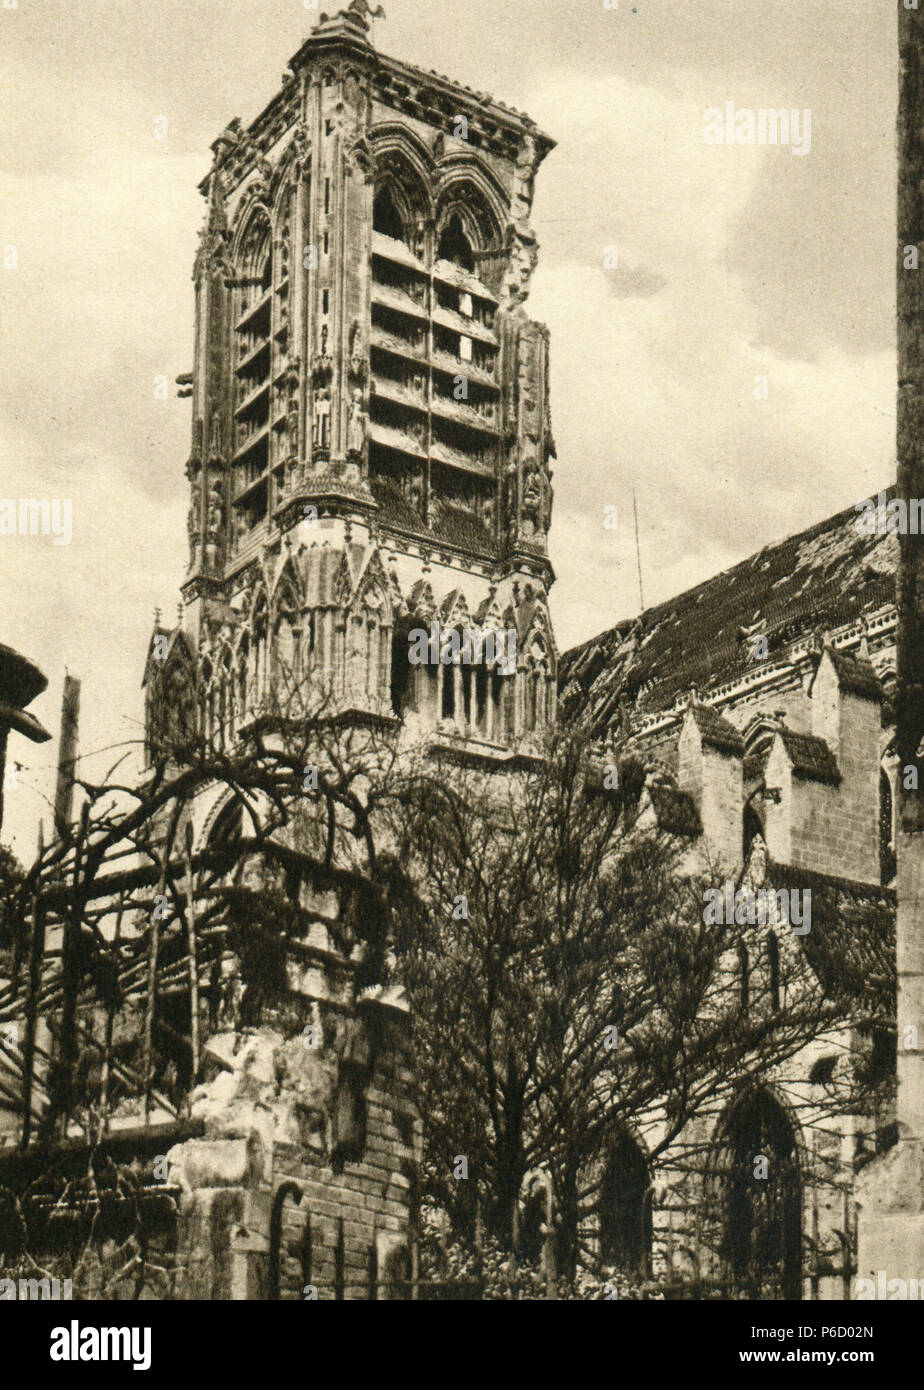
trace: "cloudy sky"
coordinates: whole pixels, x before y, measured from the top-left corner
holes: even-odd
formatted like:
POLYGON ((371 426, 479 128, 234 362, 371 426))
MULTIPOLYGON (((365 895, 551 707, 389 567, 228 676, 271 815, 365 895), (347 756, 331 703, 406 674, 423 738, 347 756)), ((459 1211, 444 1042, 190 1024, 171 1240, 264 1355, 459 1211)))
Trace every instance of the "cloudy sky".
MULTIPOLYGON (((552 328, 552 404, 557 445, 553 612, 562 649, 637 611, 639 593, 631 513, 636 488, 645 604, 656 602, 887 484, 894 474, 893 226, 894 6, 882 0, 672 0, 501 0, 387 0, 375 39, 383 51, 454 77, 532 115, 559 143, 538 177, 534 222, 543 248, 529 309, 552 328), (734 107, 811 110, 811 150, 802 158, 782 148, 706 144, 704 111, 734 107), (618 529, 604 529, 605 507, 618 508, 618 529), (755 377, 766 377, 766 399, 755 399, 755 377), (607 247, 616 247, 618 268, 604 268, 607 247)), ((195 187, 210 164, 209 144, 234 115, 250 120, 264 105, 319 12, 299 0, 18 0, 17 9, 0 8, 0 316, 0 497, 40 496, 73 500, 73 543, 56 547, 41 537, 0 537, 1 640, 38 660, 51 682, 33 711, 55 731, 65 668, 83 680, 82 744, 86 753, 139 737, 142 713, 140 677, 154 606, 172 615, 186 564, 184 463, 189 445, 189 402, 155 399, 155 380, 191 367, 193 253, 204 206, 195 187), (167 139, 154 139, 159 117, 167 117, 167 139)), ((4 839, 31 859, 37 819, 53 786, 53 744, 37 748, 14 736, 10 755, 24 764, 18 790, 8 791, 4 839)))

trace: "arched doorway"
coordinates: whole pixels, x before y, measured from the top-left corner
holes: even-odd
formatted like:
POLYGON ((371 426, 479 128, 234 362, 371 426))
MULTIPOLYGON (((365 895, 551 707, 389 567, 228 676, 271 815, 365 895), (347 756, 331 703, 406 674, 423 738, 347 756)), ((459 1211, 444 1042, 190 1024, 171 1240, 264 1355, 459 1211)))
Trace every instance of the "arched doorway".
POLYGON ((720 1147, 713 1182, 715 1229, 720 1276, 745 1298, 798 1300, 802 1297, 801 1278, 802 1187, 795 1131, 782 1105, 763 1087, 732 1103, 720 1127, 720 1147))

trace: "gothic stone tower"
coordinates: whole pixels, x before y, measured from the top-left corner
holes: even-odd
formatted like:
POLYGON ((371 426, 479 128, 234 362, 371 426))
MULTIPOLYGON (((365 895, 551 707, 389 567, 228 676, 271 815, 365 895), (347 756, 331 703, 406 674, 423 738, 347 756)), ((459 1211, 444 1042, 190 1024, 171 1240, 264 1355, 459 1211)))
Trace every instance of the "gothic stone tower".
POLYGON ((446 739, 502 764, 527 747, 554 718, 557 656, 547 608, 552 439, 548 400, 548 332, 523 310, 538 252, 530 218, 535 172, 553 144, 530 119, 470 90, 375 52, 365 0, 354 0, 347 11, 321 20, 292 61, 282 89, 247 130, 235 119, 214 143, 214 166, 201 186, 209 207, 195 266, 196 314, 188 520, 190 550, 182 634, 173 633, 156 684, 196 692, 201 727, 225 741, 271 698, 289 701, 313 690, 345 713, 398 719, 427 738, 446 739), (408 664, 409 632, 516 631, 516 661, 408 664))

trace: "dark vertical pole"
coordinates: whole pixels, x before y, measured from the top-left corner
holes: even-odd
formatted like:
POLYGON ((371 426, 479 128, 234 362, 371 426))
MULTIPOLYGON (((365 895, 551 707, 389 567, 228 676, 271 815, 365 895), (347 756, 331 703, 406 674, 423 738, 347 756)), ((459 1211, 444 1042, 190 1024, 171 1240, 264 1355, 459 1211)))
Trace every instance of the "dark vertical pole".
POLYGON ((8 726, 4 725, 0 727, 0 827, 2 827, 4 806, 4 792, 5 772, 7 748, 8 736, 9 731, 8 726))
POLYGON ((36 1033, 45 945, 45 907, 37 894, 33 900, 28 969, 26 1008, 26 1029, 23 1050, 23 1110, 21 1147, 26 1150, 31 1136, 32 1106, 36 1033))
POLYGON ((65 676, 62 704, 57 777, 54 810, 55 829, 58 836, 64 840, 67 836, 72 813, 73 790, 77 755, 80 701, 80 681, 69 676, 65 676))
MULTIPOLYGON (((18 988, 20 973, 25 955, 28 970, 29 953, 31 946, 32 933, 31 928, 25 932, 16 930, 12 968, 12 984, 18 988)), ((38 829, 35 869, 37 881, 41 884, 44 850, 44 833, 43 824, 40 819, 38 829)), ((31 906, 34 906, 34 898, 31 906)))
POLYGON ((159 959, 160 931, 159 903, 165 900, 171 854, 180 812, 179 801, 173 810, 163 849, 157 893, 151 919, 151 929, 149 945, 147 996, 144 1025, 143 1048, 144 1124, 148 1123, 153 1079, 153 1031, 156 1012, 157 974, 159 959))
POLYGON ((100 1100, 102 1135, 108 1131, 109 1113, 109 1094, 112 1046, 115 1013, 117 1006, 116 992, 119 988, 118 975, 118 963, 122 921, 124 910, 124 894, 120 893, 114 935, 110 950, 113 968, 110 984, 110 995, 106 1003, 106 1014, 105 1037, 100 1100))
POLYGON ((73 1077, 77 1056, 76 1017, 81 974, 80 948, 84 902, 84 887, 81 883, 81 878, 90 804, 85 802, 82 809, 80 825, 75 845, 70 904, 64 915, 62 931, 62 965, 63 997, 60 1032, 59 1069, 57 1080, 58 1092, 54 1102, 61 1107, 63 1131, 65 1136, 73 1099, 73 1077))

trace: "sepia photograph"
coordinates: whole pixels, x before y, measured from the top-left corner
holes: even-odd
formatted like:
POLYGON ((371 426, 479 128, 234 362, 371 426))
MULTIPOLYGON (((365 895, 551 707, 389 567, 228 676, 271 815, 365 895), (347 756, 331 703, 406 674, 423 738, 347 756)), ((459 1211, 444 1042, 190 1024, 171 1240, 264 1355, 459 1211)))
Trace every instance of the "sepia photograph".
POLYGON ((0 1296, 37 1365, 111 1362, 162 1375, 181 1361, 180 1326, 216 1344, 214 1370, 271 1369, 263 1336, 265 1302, 611 1302, 604 1335, 685 1372, 691 1337, 714 1339, 716 1365, 861 1363, 880 1374, 897 1348, 878 1304, 924 1299, 924 403, 924 22, 916 0, 383 0, 0 0, 0 584, 0 1296))

